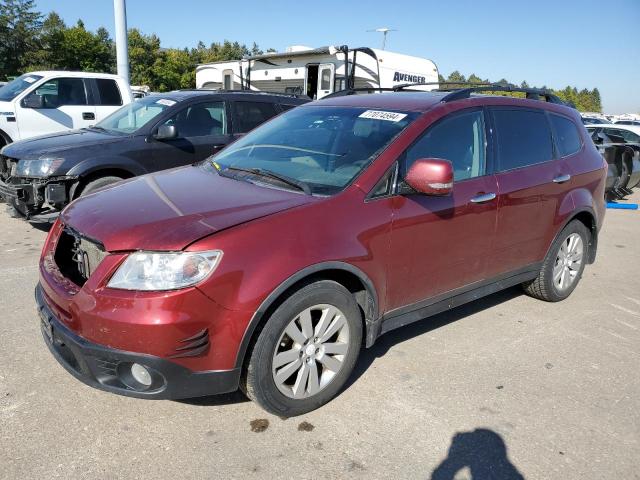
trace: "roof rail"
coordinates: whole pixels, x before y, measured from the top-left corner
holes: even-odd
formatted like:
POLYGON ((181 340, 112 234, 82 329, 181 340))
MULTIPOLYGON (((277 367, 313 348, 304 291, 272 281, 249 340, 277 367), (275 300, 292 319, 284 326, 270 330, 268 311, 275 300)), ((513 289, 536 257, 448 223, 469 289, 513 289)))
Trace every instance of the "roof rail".
POLYGON ((369 93, 378 92, 391 92, 396 91, 395 88, 370 87, 369 87, 364 87, 360 88, 353 88, 340 90, 324 96, 323 99, 330 98, 352 95, 357 94, 357 92, 365 92, 369 93))
POLYGON ((459 89, 441 89, 438 91, 450 91, 451 93, 442 98, 441 102, 446 103, 457 100, 468 98, 474 93, 479 92, 483 92, 502 91, 511 93, 516 92, 526 93, 526 99, 540 100, 540 96, 544 98, 546 102, 563 105, 568 105, 554 94, 547 90, 534 88, 526 88, 505 84, 485 84, 483 85, 459 89))
POLYGON ((443 86, 430 92, 451 92, 442 98, 441 102, 446 103, 457 100, 469 98, 473 93, 482 92, 492 92, 500 91, 513 93, 514 92, 526 93, 526 99, 539 100, 542 96, 546 102, 563 105, 573 106, 561 100, 557 95, 556 95, 545 89, 529 88, 519 87, 509 84, 470 82, 431 82, 409 83, 397 85, 391 88, 370 87, 347 89, 332 93, 322 98, 330 98, 351 95, 361 92, 373 93, 374 92, 401 92, 414 91, 409 87, 438 85, 443 86), (448 87, 453 85, 460 86, 460 88, 448 87))
MULTIPOLYGON (((440 87, 443 85, 449 85, 472 86, 482 86, 493 85, 485 82, 452 82, 444 81, 442 82, 428 82, 406 83, 397 85, 392 88, 393 91, 401 91, 406 89, 410 87, 419 86, 429 86, 436 85, 440 87)), ((450 90, 449 88, 439 88, 434 91, 439 91, 450 90)))

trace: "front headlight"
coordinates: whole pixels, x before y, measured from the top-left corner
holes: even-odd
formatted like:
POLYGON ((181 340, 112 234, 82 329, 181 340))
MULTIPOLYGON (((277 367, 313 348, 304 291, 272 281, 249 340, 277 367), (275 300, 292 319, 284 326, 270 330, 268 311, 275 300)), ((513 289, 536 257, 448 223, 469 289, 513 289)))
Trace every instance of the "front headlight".
POLYGON ((44 177, 49 175, 55 171, 60 166, 64 160, 63 158, 56 158, 42 157, 36 160, 24 159, 18 161, 14 175, 21 177, 44 177))
POLYGON ((213 272, 221 260, 223 252, 218 250, 195 252, 159 253, 153 252, 136 252, 129 255, 108 283, 108 287, 118 289, 148 291, 174 290, 194 285, 203 280, 213 272))

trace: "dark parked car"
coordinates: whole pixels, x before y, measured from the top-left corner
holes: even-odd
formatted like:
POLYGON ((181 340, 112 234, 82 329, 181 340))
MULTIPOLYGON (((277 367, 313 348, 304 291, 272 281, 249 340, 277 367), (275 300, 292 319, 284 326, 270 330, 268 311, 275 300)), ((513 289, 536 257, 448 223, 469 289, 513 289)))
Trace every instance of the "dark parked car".
POLYGON ((37 222, 53 220, 62 208, 75 198, 126 178, 197 162, 211 155, 251 129, 283 111, 310 100, 291 95, 250 92, 215 92, 203 90, 187 90, 147 96, 123 107, 93 127, 53 134, 17 142, 3 148, 0 152, 0 194, 13 208, 13 213, 37 222))
POLYGON ((55 223, 43 248, 36 297, 45 343, 63 367, 85 383, 107 391, 142 398, 182 398, 233 391, 239 387, 265 409, 281 416, 299 415, 324 405, 344 387, 363 346, 369 347, 386 332, 519 283, 530 296, 549 301, 563 301, 576 288, 586 264, 594 262, 603 217, 606 166, 583 125, 576 110, 555 102, 473 94, 479 87, 448 92, 401 92, 328 98, 296 108, 259 127, 212 158, 200 164, 130 179, 71 203, 55 223))

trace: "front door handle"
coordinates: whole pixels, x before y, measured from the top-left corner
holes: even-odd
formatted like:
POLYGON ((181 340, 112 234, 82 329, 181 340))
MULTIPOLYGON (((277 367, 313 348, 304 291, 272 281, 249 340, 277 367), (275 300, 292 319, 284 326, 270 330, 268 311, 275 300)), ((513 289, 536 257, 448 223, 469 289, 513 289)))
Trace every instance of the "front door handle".
POLYGON ((481 194, 474 197, 470 199, 471 204, 472 203, 479 204, 488 202, 493 200, 497 197, 495 193, 484 193, 486 194, 481 194))
POLYGON ((561 175, 554 178, 553 181, 555 183, 560 183, 558 184, 564 183, 570 180, 571 176, 568 174, 564 174, 566 175, 561 175))
POLYGON ((95 120, 95 114, 92 112, 83 112, 82 115, 83 120, 95 120))

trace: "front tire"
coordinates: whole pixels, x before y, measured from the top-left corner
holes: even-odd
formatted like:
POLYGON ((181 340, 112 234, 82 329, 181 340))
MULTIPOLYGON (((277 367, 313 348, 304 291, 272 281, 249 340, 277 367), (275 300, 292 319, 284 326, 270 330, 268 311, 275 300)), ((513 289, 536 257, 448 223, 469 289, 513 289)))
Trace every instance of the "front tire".
POLYGON ((590 232, 583 223, 577 220, 573 220, 564 228, 554 241, 544 262, 538 277, 532 281, 523 285, 525 292, 532 297, 551 302, 557 302, 565 299, 573 292, 580 280, 585 267, 589 252, 590 232))
POLYGON ((98 178, 86 184, 80 193, 80 197, 87 195, 96 191, 123 180, 121 177, 111 176, 107 176, 98 178))
POLYGON ((259 335, 251 352, 241 387, 247 396, 269 412, 282 417, 297 416, 319 408, 337 395, 346 382, 356 363, 362 343, 362 319, 360 310, 353 296, 345 287, 334 281, 322 280, 305 286, 286 299, 271 315, 259 335))

